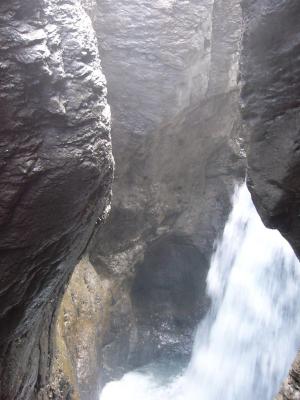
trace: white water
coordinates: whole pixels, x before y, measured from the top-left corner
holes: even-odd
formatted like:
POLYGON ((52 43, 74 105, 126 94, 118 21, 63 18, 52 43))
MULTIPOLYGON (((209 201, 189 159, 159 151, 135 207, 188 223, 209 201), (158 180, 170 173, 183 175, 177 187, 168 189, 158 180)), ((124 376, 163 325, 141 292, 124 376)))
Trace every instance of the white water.
POLYGON ((192 358, 186 371, 170 380, 164 380, 159 373, 149 370, 145 372, 131 372, 118 381, 107 384, 100 396, 100 400, 263 400, 271 400, 276 393, 296 354, 300 340, 300 289, 300 265, 290 246, 277 231, 266 229, 262 223, 253 205, 245 184, 235 191, 233 199, 233 209, 224 230, 223 236, 218 244, 212 260, 207 280, 207 289, 212 301, 211 310, 199 326, 194 345, 192 358))

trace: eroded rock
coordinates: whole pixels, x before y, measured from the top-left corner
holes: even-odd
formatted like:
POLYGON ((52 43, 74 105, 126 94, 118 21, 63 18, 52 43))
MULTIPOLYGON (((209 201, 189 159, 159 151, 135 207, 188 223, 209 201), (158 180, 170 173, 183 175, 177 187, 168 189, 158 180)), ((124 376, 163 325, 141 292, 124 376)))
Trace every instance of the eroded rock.
POLYGON ((245 25, 245 32, 243 40, 243 52, 241 62, 243 82, 242 97, 243 116, 250 129, 250 140, 248 152, 249 174, 249 185, 255 202, 265 223, 269 226, 278 228, 291 243, 298 254, 300 249, 299 188, 299 168, 300 164, 299 149, 299 110, 300 104, 299 87, 300 61, 298 55, 300 39, 300 30, 297 18, 300 12, 300 4, 296 1, 266 1, 243 1, 245 25))
POLYGON ((97 218, 103 218, 109 205, 113 166, 109 131, 110 113, 106 100, 106 84, 101 69, 97 44, 90 20, 77 0, 30 0, 3 0, 0 6, 0 113, 1 117, 0 136, 1 165, 0 170, 0 245, 1 249, 0 318, 0 398, 4 400, 17 399, 26 400, 36 396, 40 399, 49 399, 47 381, 53 348, 52 339, 52 323, 59 300, 74 266, 84 250, 93 232, 97 218))
POLYGON ((130 294, 137 327, 128 363, 132 369, 158 359, 175 359, 180 356, 184 361, 188 361, 190 356, 192 342, 195 326, 195 321, 200 321, 207 311, 209 304, 209 299, 205 293, 208 261, 194 244, 188 238, 175 236, 165 237, 151 243, 146 250, 143 261, 136 266, 136 275, 134 279, 130 294))
MULTIPOLYGON (((188 240, 199 255, 198 268, 204 282, 215 239, 222 230, 230 207, 230 199, 235 181, 245 175, 239 139, 241 129, 238 110, 237 69, 238 44, 241 30, 241 12, 238 1, 197 2, 163 1, 133 1, 129 3, 121 0, 116 2, 106 1, 98 2, 98 12, 95 25, 99 39, 101 58, 107 75, 114 120, 113 133, 117 168, 111 217, 105 227, 96 236, 90 249, 91 262, 98 269, 112 275, 121 276, 136 288, 139 267, 149 263, 147 256, 154 243, 162 247, 166 237, 177 237, 178 247, 183 247, 188 240), (230 9, 232 13, 224 27, 223 22, 230 9), (222 56, 218 53, 222 47, 222 56)), ((126 331, 127 355, 120 351, 119 343, 126 339, 112 335, 112 344, 120 355, 119 364, 124 369, 147 362, 155 357, 163 345, 156 340, 148 340, 149 333, 140 317, 142 313, 132 299, 132 310, 127 319, 133 322, 130 334, 126 331), (146 352, 138 351, 147 340, 149 345, 146 352)), ((191 350, 193 330, 197 323, 196 317, 192 324, 186 324, 186 331, 174 330, 172 340, 177 344, 172 351, 186 354, 191 350)), ((167 276, 172 264, 171 252, 160 269, 154 267, 150 281, 157 282, 160 274, 167 276)), ((178 276, 188 260, 183 257, 180 266, 173 264, 178 276)), ((193 299, 186 314, 194 315, 197 299, 193 299)), ((176 310, 176 306, 171 296, 165 308, 176 310)), ((166 332, 161 324, 161 331, 156 331, 156 337, 166 337, 166 332)), ((156 309, 159 304, 150 302, 148 310, 156 309)), ((147 318, 154 320, 155 316, 150 313, 147 318)))
POLYGON ((55 329, 55 342, 50 374, 50 386, 56 388, 56 396, 59 391, 62 398, 67 398, 66 387, 61 387, 61 381, 68 382, 69 386, 73 388, 73 397, 80 399, 98 399, 98 394, 96 390, 101 372, 100 363, 102 356, 103 339, 110 325, 110 308, 112 301, 114 286, 117 282, 112 282, 97 273, 86 257, 77 266, 72 276, 72 280, 65 293, 63 301, 58 313, 55 329))
MULTIPOLYGON (((300 198, 300 157, 299 153, 300 127, 299 121, 300 99, 300 60, 299 56, 300 36, 299 16, 300 12, 300 3, 295 0, 282 1, 278 0, 244 0, 242 4, 245 30, 243 38, 243 46, 241 62, 241 68, 243 88, 241 96, 242 100, 243 117, 247 124, 249 132, 249 141, 247 153, 249 168, 248 184, 255 204, 265 224, 270 227, 279 229, 292 245, 296 253, 300 256, 300 220, 299 216, 300 198)), ((278 398, 288 400, 300 398, 299 383, 299 360, 297 359, 288 379, 284 385, 278 398)))
POLYGON ((241 30, 241 11, 237 0, 199 1, 106 1, 98 1, 93 16, 94 25, 98 36, 104 71, 108 79, 109 99, 112 106, 114 152, 117 165, 111 216, 105 225, 94 237, 89 249, 90 262, 101 278, 118 283, 113 286, 113 299, 109 307, 110 323, 106 324, 102 339, 99 382, 119 377, 127 370, 155 359, 159 353, 171 356, 187 356, 191 351, 194 330, 209 301, 205 296, 205 279, 215 239, 221 232, 230 209, 230 201, 235 181, 243 179, 245 166, 239 138, 241 129, 238 103, 239 95, 236 79, 238 67, 237 60, 239 39, 241 30), (176 289, 183 295, 189 286, 190 290, 180 306, 176 289), (199 279, 198 294, 194 284, 199 279), (157 312, 159 308, 164 310, 159 317, 157 312), (146 289, 147 296, 138 295, 146 289))

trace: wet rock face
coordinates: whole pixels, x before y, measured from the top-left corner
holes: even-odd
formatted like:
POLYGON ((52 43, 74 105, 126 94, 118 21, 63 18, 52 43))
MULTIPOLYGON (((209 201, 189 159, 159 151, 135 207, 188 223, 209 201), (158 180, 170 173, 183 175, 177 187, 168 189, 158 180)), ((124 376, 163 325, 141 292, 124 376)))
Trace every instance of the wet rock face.
POLYGON ((223 227, 229 211, 234 182, 244 177, 244 163, 238 138, 241 130, 238 103, 238 92, 236 83, 238 44, 240 33, 241 11, 237 0, 202 1, 129 1, 84 0, 83 4, 91 17, 99 39, 101 57, 108 80, 110 102, 112 106, 114 151, 117 163, 112 211, 108 221, 95 235, 88 249, 89 260, 78 264, 61 305, 54 335, 57 344, 51 371, 51 382, 60 376, 61 396, 66 396, 72 386, 82 400, 96 400, 99 395, 99 387, 109 380, 122 376, 126 370, 153 360, 163 354, 169 357, 184 357, 190 352, 195 326, 205 311, 208 300, 205 295, 205 279, 214 242, 223 227), (91 339, 91 332, 96 335, 95 341, 91 339), (87 282, 94 280, 95 287, 87 282), (85 282, 79 287, 80 278, 85 282))
MULTIPOLYGON (((238 1, 187 1, 97 1, 94 24, 99 40, 102 63, 108 80, 109 100, 112 106, 114 152, 116 159, 116 173, 112 211, 106 225, 95 236, 89 250, 91 262, 99 273, 121 281, 116 299, 123 298, 123 304, 111 305, 115 323, 107 333, 103 353, 103 380, 119 376, 134 364, 141 364, 155 358, 162 343, 159 338, 165 338, 173 328, 177 317, 180 326, 183 314, 170 287, 165 290, 161 305, 166 311, 169 328, 158 330, 161 320, 157 320, 152 331, 153 341, 148 341, 147 352, 140 351, 150 334, 143 314, 153 310, 152 322, 160 303, 152 303, 151 295, 141 304, 139 293, 145 272, 149 283, 148 292, 159 290, 158 283, 162 278, 166 287, 168 279, 175 284, 177 278, 196 269, 196 258, 183 251, 178 262, 174 261, 174 252, 184 248, 187 240, 195 254, 199 254, 199 267, 202 272, 203 281, 199 283, 199 290, 204 291, 205 275, 215 239, 222 230, 230 208, 230 199, 235 181, 244 176, 244 167, 238 139, 241 129, 238 105, 239 96, 236 83, 238 44, 240 35, 241 13, 238 1), (176 246, 163 248, 167 237, 176 237, 176 246), (154 258, 151 254, 153 247, 162 248, 154 258), (165 260, 157 266, 151 265, 161 256, 165 260), (222 48, 222 56, 218 55, 222 48)), ((196 317, 192 322, 174 330, 172 340, 163 347, 172 354, 185 355, 188 351, 188 342, 192 342, 192 333, 197 323, 196 317)), ((185 313, 187 322, 194 313, 199 299, 186 293, 185 313)))
POLYGON ((208 260, 200 253, 199 249, 183 237, 170 236, 155 242, 146 250, 143 262, 136 266, 136 275, 131 290, 131 297, 135 313, 135 317, 138 328, 133 350, 129 357, 129 365, 135 368, 155 359, 172 359, 180 355, 188 360, 190 355, 193 343, 192 338, 195 327, 195 321, 200 321, 207 310, 210 302, 205 292, 205 285, 209 264, 208 260))
POLYGON ((293 364, 288 377, 283 384, 278 395, 276 396, 275 400, 298 400, 300 397, 300 393, 299 389, 300 385, 300 354, 299 352, 293 364))
POLYGON ((241 68, 243 84, 242 95, 243 116, 249 127, 250 133, 250 140, 248 153, 249 171, 249 185, 255 202, 266 224, 272 227, 279 228, 291 243, 299 255, 300 250, 299 188, 300 178, 299 133, 300 85, 299 81, 300 71, 299 49, 300 43, 300 30, 297 18, 300 12, 300 4, 296 1, 266 1, 243 1, 243 8, 245 23, 245 32, 243 40, 243 52, 241 62, 241 68))
MULTIPOLYGON (((295 0, 283 1, 279 0, 244 0, 242 4, 245 29, 241 62, 241 73, 243 86, 241 95, 242 99, 243 116, 248 127, 249 139, 247 154, 249 166, 249 175, 248 184, 254 201, 263 220, 268 226, 276 228, 287 238, 298 255, 300 255, 300 221, 299 217, 300 197, 300 155, 299 151, 300 129, 299 119, 300 105, 300 60, 299 56, 300 42, 300 28, 299 23, 300 3, 295 0)), ((299 383, 299 356, 290 373, 289 377, 282 388, 278 399, 290 400, 300 398, 299 383)))
MULTIPOLYGON (((101 54, 110 89, 110 98, 114 105, 113 110, 115 141, 118 144, 121 139, 118 133, 126 129, 122 146, 127 145, 133 135, 144 135, 157 132, 158 127, 170 121, 178 112, 191 104, 199 105, 199 101, 206 93, 209 75, 213 0, 194 1, 156 0, 150 2, 146 0, 134 0, 129 2, 122 0, 97 1, 97 10, 96 29, 101 42, 101 54)), ((122 147, 117 145, 120 154, 122 147)))
POLYGON ((55 343, 50 372, 50 385, 57 388, 55 395, 63 399, 67 398, 71 386, 73 392, 71 398, 83 400, 98 400, 99 396, 98 383, 101 373, 102 349, 105 337, 111 318, 110 307, 117 282, 111 281, 97 273, 86 257, 77 266, 72 276, 72 280, 64 295, 64 299, 59 309, 55 327, 55 343), (69 384, 61 385, 62 381, 69 384))
POLYGON ((0 399, 27 399, 33 397, 33 391, 40 392, 39 398, 49 399, 46 387, 49 362, 52 350, 51 322, 64 286, 78 258, 84 250, 91 235, 98 217, 102 217, 109 203, 112 174, 112 161, 109 129, 110 113, 106 101, 106 86, 101 70, 96 39, 89 19, 78 1, 42 0, 2 0, 0 7, 0 153, 0 245, 1 251, 0 278, 0 399))

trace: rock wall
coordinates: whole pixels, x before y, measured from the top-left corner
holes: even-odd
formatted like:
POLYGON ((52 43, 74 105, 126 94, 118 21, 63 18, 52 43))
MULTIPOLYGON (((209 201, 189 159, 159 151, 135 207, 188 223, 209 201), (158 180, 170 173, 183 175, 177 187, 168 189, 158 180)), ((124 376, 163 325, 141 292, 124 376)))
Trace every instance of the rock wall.
POLYGON ((93 399, 99 385, 99 377, 101 373, 102 352, 105 336, 111 320, 112 315, 110 309, 113 299, 113 294, 118 282, 109 280, 97 273, 86 257, 80 261, 73 274, 71 282, 66 291, 57 316, 54 335, 55 340, 50 373, 50 386, 56 388, 55 396, 60 395, 63 399, 68 398, 68 392, 72 386, 73 391, 71 399, 93 399), (65 381, 65 385, 60 384, 65 381))
MULTIPOLYGON (((98 1, 97 16, 95 24, 100 44, 100 52, 108 82, 113 119, 113 137, 116 161, 116 174, 111 217, 105 227, 96 236, 90 249, 90 260, 96 268, 116 276, 122 275, 134 289, 139 269, 151 264, 151 249, 171 243, 180 253, 187 241, 199 252, 198 268, 204 279, 206 274, 214 241, 221 231, 229 209, 233 183, 236 178, 244 175, 238 139, 240 131, 237 84, 236 85, 238 43, 240 32, 241 12, 237 1, 198 2, 160 1, 133 1, 129 3, 121 1, 98 1), (221 23, 229 5, 233 14, 224 27, 221 23), (219 48, 223 48, 223 57, 218 57, 219 48)), ((131 315, 129 319, 134 327, 128 332, 127 339, 118 337, 103 351, 112 354, 121 354, 117 364, 129 368, 148 362, 157 353, 158 345, 157 341, 145 352, 133 350, 142 348, 147 339, 143 334, 146 321, 141 320, 141 313, 131 303, 131 315)), ((161 328, 153 336, 170 338, 180 354, 184 348, 180 333, 176 339, 172 326, 157 324, 161 328)), ((176 320, 174 301, 170 300, 169 310, 174 309, 170 319, 176 320)), ((191 343, 192 329, 187 325, 187 342, 191 343)), ((160 342, 159 353, 164 354, 164 345, 160 342)), ((155 315, 145 313, 145 318, 155 319, 155 315)), ((190 304, 190 312, 192 316, 195 304, 190 304)), ((162 268, 168 270, 169 259, 162 268)), ((149 304, 150 310, 160 305, 149 304)), ((159 280, 153 277, 153 284, 159 280)), ((184 261, 189 264, 187 256, 184 261)))
POLYGON ((283 383, 279 393, 276 397, 275 400, 295 400, 299 399, 300 395, 300 354, 299 352, 294 362, 290 371, 287 379, 283 383))
MULTIPOLYGON (((235 181, 243 179, 245 166, 240 140, 241 125, 238 104, 239 96, 237 84, 239 42, 241 31, 241 11, 237 0, 177 1, 162 0, 148 1, 101 0, 86 2, 97 33, 103 67, 108 80, 109 97, 113 120, 112 131, 116 168, 112 212, 106 224, 94 237, 88 250, 90 262, 102 281, 107 281, 106 291, 100 291, 100 301, 110 297, 109 310, 101 308, 102 332, 95 343, 87 340, 80 346, 98 354, 99 385, 112 378, 119 377, 127 370, 148 362, 160 356, 186 357, 190 354, 195 326, 205 312, 209 301, 205 295, 205 279, 215 239, 222 230, 230 208, 230 200, 235 181)), ((91 377, 82 377, 78 366, 72 364, 82 399, 98 399, 99 389, 91 377), (89 392, 85 391, 89 381, 89 392)), ((82 301, 78 296, 75 308, 82 309, 86 295, 82 293, 82 301)), ((77 278, 71 280, 68 291, 76 287, 77 278)), ((72 351, 76 339, 69 337, 69 346, 72 351)), ((62 308, 67 307, 68 297, 62 302, 62 308)), ((76 276, 83 268, 80 263, 76 276)), ((81 313, 79 317, 84 323, 85 318, 81 313)), ((89 365, 89 355, 84 362, 89 365)), ((100 319, 95 317, 95 325, 100 319)))
POLYGON ((101 69, 96 38, 90 21, 78 0, 2 0, 0 6, 0 172, 0 345, 0 400, 50 399, 56 389, 49 386, 49 374, 53 350, 53 329, 56 309, 72 270, 85 249, 94 229, 97 218, 104 219, 110 200, 113 163, 111 152, 110 131, 110 111, 106 101, 106 84, 101 69))
MULTIPOLYGON (((300 28, 299 24, 300 4, 297 0, 243 0, 243 9, 244 27, 243 48, 241 60, 241 70, 243 87, 241 95, 242 101, 243 117, 248 126, 249 138, 247 153, 249 167, 248 174, 248 184, 255 204, 263 220, 267 226, 279 229, 289 241, 298 255, 300 255, 300 221, 299 217, 300 197, 300 155, 299 151, 300 129, 299 117, 300 105, 300 28)), ((282 390, 277 399, 293 400, 300 397, 299 382, 299 355, 282 390)))
MULTIPOLYGON (((122 375, 124 371, 152 360, 159 355, 184 356, 189 353, 194 324, 205 312, 209 300, 203 295, 205 278, 214 240, 221 231, 229 209, 229 200, 234 180, 243 177, 244 169, 239 138, 242 130, 237 104, 239 95, 236 80, 238 69, 239 40, 241 27, 241 11, 237 0, 181 1, 171 0, 139 1, 83 0, 83 4, 92 19, 99 41, 104 68, 107 75, 113 114, 113 134, 117 166, 112 213, 107 225, 96 234, 89 248, 90 261, 87 257, 77 267, 59 311, 54 333, 56 344, 52 358, 50 382, 63 399, 69 396, 72 387, 74 398, 97 399, 100 385, 108 379, 122 375), (178 292, 185 298, 179 303, 178 292), (189 296, 183 295, 190 288, 189 296)), ((279 228, 299 253, 299 166, 298 114, 299 106, 299 30, 297 22, 300 10, 298 0, 243 0, 244 32, 241 64, 243 117, 248 127, 247 132, 248 183, 255 203, 267 226, 279 228)), ((298 358, 277 399, 294 399, 299 397, 299 363, 298 358)))
POLYGON ((299 115, 300 101, 299 90, 300 60, 298 56, 300 41, 300 29, 297 20, 300 10, 300 4, 296 1, 244 1, 243 6, 246 26, 243 42, 243 54, 241 62, 243 81, 242 99, 243 115, 250 129, 251 134, 248 152, 249 174, 249 183, 255 203, 259 210, 265 223, 269 226, 279 228, 284 235, 292 244, 295 250, 299 255, 300 247, 300 222, 298 214, 299 206, 299 168, 300 164, 299 149, 299 115))

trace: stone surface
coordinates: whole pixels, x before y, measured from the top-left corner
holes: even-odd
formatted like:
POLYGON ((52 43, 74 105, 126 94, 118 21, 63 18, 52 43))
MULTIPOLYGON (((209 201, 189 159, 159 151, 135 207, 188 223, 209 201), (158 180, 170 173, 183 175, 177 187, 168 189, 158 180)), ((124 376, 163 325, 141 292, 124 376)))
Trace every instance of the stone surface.
POLYGON ((97 391, 99 377, 101 373, 100 364, 103 342, 106 332, 110 325, 110 306, 112 302, 113 292, 116 282, 112 282, 97 273, 86 257, 77 266, 72 276, 71 282, 64 295, 64 299, 59 309, 55 330, 55 343, 50 375, 50 387, 55 388, 62 398, 67 398, 68 385, 60 386, 61 381, 68 382, 73 389, 73 397, 83 400, 97 400, 99 396, 97 391))
MULTIPOLYGON (((208 301, 205 295, 205 279, 215 239, 221 232, 230 209, 230 199, 235 181, 244 178, 244 161, 239 139, 241 128, 238 103, 239 95, 236 81, 238 45, 241 29, 241 11, 237 0, 200 1, 115 1, 101 0, 93 10, 93 23, 98 35, 103 68, 108 80, 109 98, 112 108, 112 131, 116 169, 112 212, 106 224, 94 237, 89 249, 90 262, 101 278, 110 280, 114 298, 109 307, 110 323, 106 323, 101 346, 100 375, 102 382, 120 376, 127 370, 152 360, 161 355, 184 357, 190 353, 196 324, 205 311, 208 301), (178 292, 184 297, 180 305, 178 292)), ((93 391, 91 381, 90 396, 93 391)))
MULTIPOLYGON (((204 282, 214 241, 223 226, 229 207, 229 199, 234 179, 243 176, 239 138, 242 130, 237 107, 238 92, 236 83, 241 22, 239 1, 179 1, 162 0, 146 1, 84 0, 83 4, 92 17, 99 39, 104 68, 107 74, 113 115, 113 135, 117 164, 112 213, 107 225, 97 233, 89 249, 92 264, 79 264, 74 280, 74 289, 82 268, 97 282, 106 282, 106 286, 98 289, 102 294, 103 310, 97 317, 94 298, 96 291, 83 287, 82 292, 73 303, 68 322, 73 327, 75 310, 83 310, 93 321, 92 332, 99 322, 103 329, 96 342, 83 340, 77 349, 80 354, 89 353, 80 359, 88 370, 89 361, 98 371, 102 382, 122 375, 124 371, 149 361, 161 354, 172 356, 188 354, 195 322, 205 310, 208 301, 204 295, 204 282), (198 297, 193 284, 198 278, 200 283, 198 297), (184 292, 183 300, 179 305, 178 296, 184 292), (99 363, 94 365, 96 352, 99 356, 99 363)), ((300 254, 299 223, 299 84, 299 0, 243 0, 244 32, 241 65, 243 118, 248 127, 245 133, 249 168, 248 183, 255 203, 267 226, 279 228, 300 254)), ((79 365, 72 365, 73 382, 82 396, 98 396, 94 375, 82 377, 79 365), (88 393, 84 391, 90 381, 88 393)), ((300 399, 298 358, 277 399, 283 400, 300 399)), ((59 332, 68 343, 70 355, 74 352, 76 341, 67 325, 59 332)), ((62 306, 65 311, 70 307, 68 293, 62 306)), ((72 279, 67 293, 74 291, 72 279)), ((80 319, 85 324, 86 317, 82 313, 80 319)))
POLYGON ((109 127, 110 113, 106 100, 106 84, 101 69, 96 38, 90 20, 77 0, 2 0, 0 6, 0 114, 1 118, 0 135, 0 246, 1 250, 0 275, 0 398, 4 400, 18 399, 25 400, 33 398, 49 399, 48 377, 53 347, 52 338, 55 310, 73 268, 84 250, 93 232, 98 217, 103 218, 109 205, 113 163, 112 159, 109 127))
POLYGON ((300 398, 300 352, 297 356, 295 361, 291 369, 288 377, 281 387, 280 392, 276 397, 276 400, 299 400, 300 398))
POLYGON ((131 331, 131 321, 127 319, 131 312, 131 301, 128 288, 123 278, 96 271, 86 255, 77 265, 64 295, 63 300, 58 311, 53 335, 55 339, 55 343, 49 375, 50 388, 58 398, 67 399, 72 388, 72 399, 89 400, 98 400, 100 388, 103 384, 105 376, 111 373, 121 374, 121 369, 119 365, 120 353, 125 352, 127 344, 124 340, 131 331), (111 344, 111 336, 120 337, 118 352, 111 344), (109 371, 113 364, 114 371, 109 371))
MULTIPOLYGON (((165 293, 164 306, 174 321, 178 312, 172 286, 185 268, 187 276, 196 267, 195 276, 202 276, 202 291, 214 242, 224 225, 230 206, 230 199, 235 179, 242 178, 244 171, 238 138, 241 130, 238 110, 237 69, 238 42, 241 30, 241 12, 238 1, 161 1, 99 1, 95 26, 99 39, 101 57, 108 82, 110 102, 112 106, 114 152, 116 159, 116 174, 111 218, 95 238, 90 249, 91 262, 97 269, 132 282, 133 290, 138 287, 139 269, 145 267, 154 292, 161 277, 165 277, 165 293), (176 265, 170 247, 167 238, 174 238, 179 254, 187 241, 199 256, 198 264, 189 254, 181 254, 176 265), (151 269, 153 245, 159 247, 165 262, 151 269), (224 16, 229 14, 228 7, 232 14, 223 26, 224 16), (222 47, 222 57, 218 54, 222 47)), ((112 338, 110 351, 120 355, 119 365, 130 367, 147 362, 159 352, 169 351, 171 341, 177 344, 172 351, 187 354, 191 348, 196 319, 184 329, 175 331, 170 335, 171 325, 161 323, 161 319, 154 320, 161 298, 148 297, 144 316, 131 294, 132 315, 127 317, 132 323, 131 332, 126 331, 125 355, 119 343, 124 337, 112 338), (158 340, 149 341, 149 319, 159 328, 153 336, 168 338, 163 343, 158 340), (147 340, 147 351, 138 351, 147 340)), ((185 309, 186 319, 193 315, 199 303, 196 295, 185 309)), ((207 304, 202 292, 203 308, 207 304)))
POLYGON ((190 239, 179 236, 171 235, 164 238, 160 238, 149 245, 145 253, 143 262, 136 266, 136 274, 130 294, 137 327, 136 332, 135 344, 128 360, 129 365, 134 368, 157 359, 174 359, 179 357, 189 360, 193 335, 195 327, 195 322, 200 321, 205 314, 209 305, 209 300, 205 292, 208 261, 190 239))
MULTIPOLYGON (((299 56, 300 40, 300 28, 299 24, 300 4, 297 0, 243 0, 243 10, 244 26, 243 47, 241 61, 242 91, 241 95, 242 103, 243 117, 248 127, 249 142, 247 148, 247 155, 249 167, 248 174, 248 184, 255 204, 263 220, 267 226, 279 229, 300 256, 300 220, 299 216, 300 198, 300 155, 299 151, 300 129, 299 117, 300 105, 300 60, 299 56)), ((288 400, 300 399, 299 379, 299 356, 288 379, 284 385, 278 398, 288 400)))
POLYGON ((300 69, 299 49, 300 41, 300 29, 297 18, 300 12, 300 3, 296 1, 244 1, 243 5, 245 24, 245 32, 243 40, 243 53, 241 65, 243 83, 242 96, 243 116, 249 127, 250 133, 250 140, 248 152, 249 174, 249 184, 255 203, 259 210, 265 223, 269 226, 279 228, 284 235, 291 243, 299 256, 300 249, 299 186, 299 169, 300 165, 299 148, 299 129, 300 85, 299 81, 300 69))

